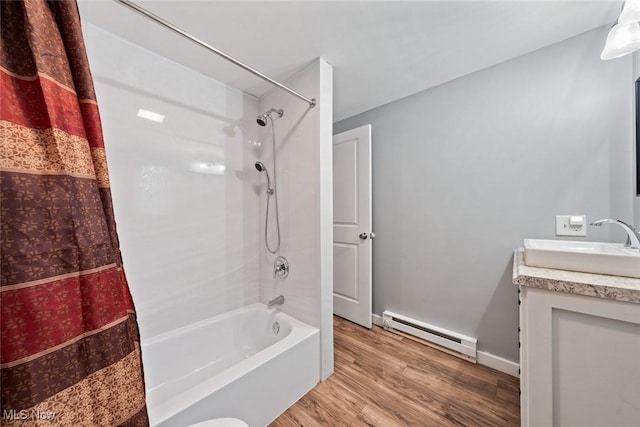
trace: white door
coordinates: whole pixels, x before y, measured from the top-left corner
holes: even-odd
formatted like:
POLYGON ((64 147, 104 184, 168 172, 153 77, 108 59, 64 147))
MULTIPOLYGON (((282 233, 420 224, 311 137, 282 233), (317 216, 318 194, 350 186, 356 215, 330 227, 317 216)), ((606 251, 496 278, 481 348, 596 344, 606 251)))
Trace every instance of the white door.
POLYGON ((334 211, 333 226, 334 240, 333 244, 334 264, 333 282, 334 286, 334 314, 371 329, 372 299, 372 244, 371 183, 371 125, 365 125, 333 136, 333 177, 334 211))

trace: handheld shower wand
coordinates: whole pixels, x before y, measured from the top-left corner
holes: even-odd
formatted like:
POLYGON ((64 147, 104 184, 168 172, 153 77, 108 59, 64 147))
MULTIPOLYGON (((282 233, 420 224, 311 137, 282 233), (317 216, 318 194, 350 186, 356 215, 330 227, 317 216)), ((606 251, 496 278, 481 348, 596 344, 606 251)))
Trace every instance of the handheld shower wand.
POLYGON ((266 188, 267 199, 265 221, 265 232, 264 230, 265 243, 268 251, 273 254, 277 253, 280 248, 280 233, 279 216, 278 207, 277 194, 275 194, 275 188, 271 186, 271 180, 268 172, 265 165, 259 161, 255 163, 256 169, 260 172, 264 172, 266 176, 267 180, 267 190, 266 188), (268 232, 269 216, 271 198, 273 195, 275 198, 276 223, 277 235, 277 244, 274 250, 273 248, 272 250, 269 240, 268 232))
POLYGON ((272 195, 275 191, 273 187, 271 186, 271 182, 270 177, 268 171, 266 167, 262 162, 259 161, 255 163, 255 168, 260 172, 265 172, 267 180, 267 189, 266 191, 268 195, 272 195))

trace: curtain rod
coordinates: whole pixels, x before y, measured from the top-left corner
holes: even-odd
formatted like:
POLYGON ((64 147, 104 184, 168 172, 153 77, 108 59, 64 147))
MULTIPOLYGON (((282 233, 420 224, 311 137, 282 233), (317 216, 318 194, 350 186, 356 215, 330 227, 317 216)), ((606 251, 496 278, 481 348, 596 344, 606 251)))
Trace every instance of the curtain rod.
POLYGON ((218 55, 262 79, 282 89, 303 100, 309 104, 311 109, 316 106, 316 98, 308 98, 282 84, 229 55, 186 32, 167 21, 157 16, 143 8, 128 0, 113 0, 137 12, 175 32, 218 55))

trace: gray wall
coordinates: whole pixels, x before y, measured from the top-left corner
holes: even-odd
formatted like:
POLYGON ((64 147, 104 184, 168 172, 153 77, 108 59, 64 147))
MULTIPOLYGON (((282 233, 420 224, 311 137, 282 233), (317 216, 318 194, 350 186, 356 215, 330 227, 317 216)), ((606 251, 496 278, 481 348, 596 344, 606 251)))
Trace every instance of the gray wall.
MULTIPOLYGON (((370 122, 373 127, 373 216, 375 233, 373 294, 374 314, 387 309, 478 338, 480 349, 513 361, 518 361, 517 334, 518 321, 517 288, 511 283, 513 250, 526 238, 555 238, 555 214, 586 214, 589 220, 611 217, 633 220, 631 159, 632 60, 630 56, 610 62, 598 59, 608 30, 601 28, 350 118, 333 125, 335 134, 370 122)), ((618 232, 589 229, 589 240, 623 239, 618 232)))

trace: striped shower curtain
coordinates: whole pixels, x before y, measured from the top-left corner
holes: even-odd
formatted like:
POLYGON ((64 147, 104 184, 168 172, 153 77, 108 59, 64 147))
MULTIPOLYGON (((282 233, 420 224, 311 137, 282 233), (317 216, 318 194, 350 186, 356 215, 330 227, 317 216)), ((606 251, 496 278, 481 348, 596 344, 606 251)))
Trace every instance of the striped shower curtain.
POLYGON ((1 425, 84 426, 148 426, 137 325, 131 297, 122 266, 114 220, 100 120, 75 1, 26 0, 22 1, 0 1, 0 48, 0 148, 1 282, 0 291, 1 319, 1 425))

